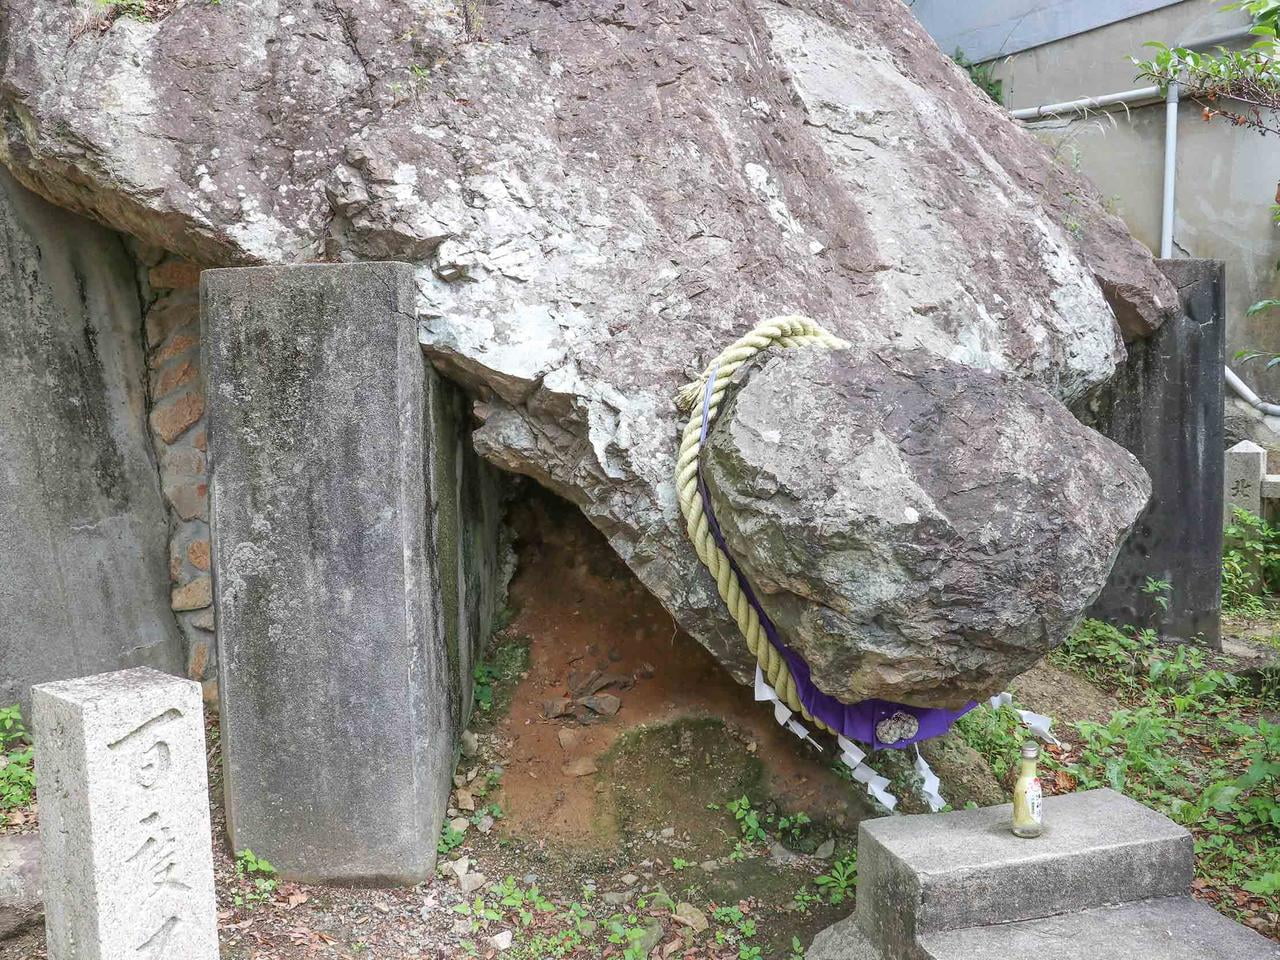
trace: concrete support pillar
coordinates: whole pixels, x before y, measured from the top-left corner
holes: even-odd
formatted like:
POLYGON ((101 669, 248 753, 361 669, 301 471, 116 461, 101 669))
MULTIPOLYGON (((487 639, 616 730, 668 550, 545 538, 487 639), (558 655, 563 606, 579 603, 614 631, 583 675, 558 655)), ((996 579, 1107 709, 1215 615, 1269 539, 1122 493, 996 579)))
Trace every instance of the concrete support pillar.
POLYGON ((214 270, 202 274, 202 301, 210 438, 214 595, 218 641, 227 818, 233 846, 267 857, 287 879, 358 884, 415 884, 432 874, 459 732, 460 679, 442 614, 438 521, 431 476, 433 432, 423 430, 431 378, 416 336, 413 269, 405 263, 367 263, 214 270))

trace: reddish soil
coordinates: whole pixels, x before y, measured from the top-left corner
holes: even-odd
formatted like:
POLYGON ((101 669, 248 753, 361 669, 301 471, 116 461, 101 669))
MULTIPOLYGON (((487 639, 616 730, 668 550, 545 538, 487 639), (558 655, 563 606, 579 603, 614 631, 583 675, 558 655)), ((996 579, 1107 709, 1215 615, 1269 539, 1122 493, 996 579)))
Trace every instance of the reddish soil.
POLYGON ((519 572, 511 584, 511 604, 517 613, 507 632, 531 638, 529 668, 517 687, 508 716, 493 731, 510 742, 502 751, 507 763, 502 783, 503 829, 514 835, 540 835, 573 844, 597 845, 614 841, 607 811, 602 809, 596 777, 563 771, 562 766, 589 758, 598 761, 629 729, 694 716, 719 717, 754 748, 764 767, 764 790, 786 809, 800 810, 847 828, 865 813, 856 791, 829 770, 831 757, 806 746, 774 722, 772 712, 754 701, 751 690, 736 683, 699 644, 678 628, 663 607, 649 594, 579 511, 549 496, 539 495, 524 501, 512 517, 518 536, 519 572), (543 701, 570 695, 571 678, 595 671, 635 678, 631 689, 604 689, 621 698, 621 708, 611 717, 545 719, 543 701), (566 729, 575 742, 563 750, 559 737, 566 729))

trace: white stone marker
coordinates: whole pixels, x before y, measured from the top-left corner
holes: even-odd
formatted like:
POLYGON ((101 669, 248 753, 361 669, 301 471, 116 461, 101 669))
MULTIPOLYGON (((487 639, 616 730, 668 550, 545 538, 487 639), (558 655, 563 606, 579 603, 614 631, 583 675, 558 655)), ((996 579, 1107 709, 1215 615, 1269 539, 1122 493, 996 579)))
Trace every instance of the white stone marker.
POLYGON ((1225 459, 1224 524, 1232 521, 1233 508, 1242 509, 1261 517, 1262 483, 1266 468, 1266 450, 1252 441, 1242 440, 1227 450, 1225 459))
POLYGON ((33 715, 49 960, 217 960, 218 950, 204 734, 199 684, 142 668, 34 686, 33 715))

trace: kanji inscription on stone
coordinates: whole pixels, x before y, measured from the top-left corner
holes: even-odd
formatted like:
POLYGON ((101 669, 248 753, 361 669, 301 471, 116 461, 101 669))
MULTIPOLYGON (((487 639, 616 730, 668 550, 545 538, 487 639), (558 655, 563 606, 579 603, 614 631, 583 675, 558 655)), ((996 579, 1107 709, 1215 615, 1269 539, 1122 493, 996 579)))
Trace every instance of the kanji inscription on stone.
POLYGON ((33 715, 40 800, 43 881, 49 959, 56 960, 217 960, 218 952, 203 719, 200 685, 149 669, 133 669, 33 687, 33 715))

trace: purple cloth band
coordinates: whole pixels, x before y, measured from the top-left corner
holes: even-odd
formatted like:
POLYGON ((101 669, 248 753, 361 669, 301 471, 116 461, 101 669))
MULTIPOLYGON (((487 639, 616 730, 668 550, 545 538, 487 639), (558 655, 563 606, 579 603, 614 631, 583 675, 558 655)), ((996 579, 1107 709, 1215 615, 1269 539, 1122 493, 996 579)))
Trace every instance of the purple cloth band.
MULTIPOLYGON (((959 710, 921 707, 877 699, 867 699, 854 704, 847 704, 819 690, 812 682, 810 668, 805 660, 783 642, 776 627, 763 609, 746 578, 729 551, 715 516, 699 462, 697 477, 699 492, 713 537, 729 561, 745 597, 757 614, 768 640, 785 660, 791 673, 801 702, 809 714, 849 739, 870 745, 872 749, 900 749, 947 732, 955 721, 978 704, 972 701, 959 710), (878 741, 875 732, 877 724, 899 713, 908 714, 916 719, 919 727, 914 735, 891 743, 878 741)), ((717 372, 713 368, 704 392, 700 443, 705 443, 709 427, 709 407, 717 372)))

